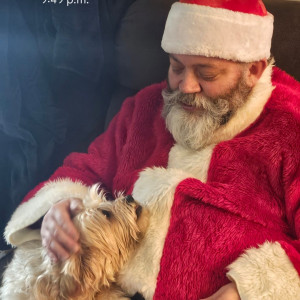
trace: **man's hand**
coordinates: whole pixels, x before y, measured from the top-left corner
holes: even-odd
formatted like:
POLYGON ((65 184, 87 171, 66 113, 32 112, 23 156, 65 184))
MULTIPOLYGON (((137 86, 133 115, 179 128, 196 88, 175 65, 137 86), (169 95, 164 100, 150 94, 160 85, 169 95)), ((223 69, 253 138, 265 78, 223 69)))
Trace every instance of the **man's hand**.
POLYGON ((238 291, 236 287, 235 283, 232 282, 220 288, 216 293, 209 297, 204 299, 199 299, 202 300, 240 300, 240 295, 239 297, 238 291))
POLYGON ((53 262, 61 261, 65 260, 73 253, 79 251, 80 247, 78 242, 79 234, 72 221, 71 218, 79 212, 82 207, 82 201, 77 198, 72 198, 70 199, 62 200, 51 207, 51 208, 46 214, 43 219, 41 230, 42 244, 47 250, 49 256, 53 262))

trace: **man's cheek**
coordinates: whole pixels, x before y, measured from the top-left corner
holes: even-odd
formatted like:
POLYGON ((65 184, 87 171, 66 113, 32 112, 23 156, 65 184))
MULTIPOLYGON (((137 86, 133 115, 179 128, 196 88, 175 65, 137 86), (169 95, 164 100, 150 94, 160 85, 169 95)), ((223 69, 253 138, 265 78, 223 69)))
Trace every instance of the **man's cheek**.
POLYGON ((169 89, 173 91, 176 91, 174 90, 178 89, 179 84, 179 80, 176 75, 174 75, 171 69, 169 69, 168 74, 167 82, 168 86, 169 89))

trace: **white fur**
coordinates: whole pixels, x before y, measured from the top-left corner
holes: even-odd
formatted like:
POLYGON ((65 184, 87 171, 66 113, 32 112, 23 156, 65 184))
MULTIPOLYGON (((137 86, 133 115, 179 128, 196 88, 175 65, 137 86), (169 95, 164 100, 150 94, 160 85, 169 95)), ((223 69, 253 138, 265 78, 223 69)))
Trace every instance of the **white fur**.
POLYGON ((196 55, 200 55, 210 57, 217 57, 230 60, 246 62, 257 61, 261 59, 270 57, 271 42, 273 31, 273 16, 269 13, 265 16, 261 16, 231 11, 226 9, 190 4, 176 2, 172 6, 168 16, 162 41, 162 47, 167 53, 196 55))
POLYGON ((53 204, 63 199, 70 198, 76 198, 83 199, 87 193, 88 187, 78 181, 74 182, 67 178, 49 182, 42 188, 29 201, 22 204, 17 208, 8 224, 6 225, 5 234, 6 241, 14 246, 16 246, 28 241, 36 239, 40 239, 40 234, 39 230, 31 230, 27 227, 39 220, 50 208, 53 204))
POLYGON ((21 250, 15 250, 14 257, 4 274, 3 282, 3 287, 0 288, 0 294, 1 300, 23 300, 25 299, 34 300, 34 295, 28 296, 28 291, 27 287, 35 285, 36 277, 28 276, 26 275, 30 273, 41 274, 43 271, 44 267, 42 259, 42 252, 41 243, 38 239, 37 240, 24 243, 21 250), (35 263, 29 264, 24 262, 30 261, 31 260, 35 263))
POLYGON ((146 234, 135 254, 121 272, 118 282, 122 288, 130 293, 139 292, 144 296, 146 300, 152 299, 156 286, 156 279, 158 275, 161 257, 165 239, 169 225, 171 208, 173 203, 175 189, 179 183, 184 179, 192 176, 192 175, 177 169, 152 168, 148 168, 142 172, 134 187, 133 194, 134 199, 145 207, 149 209, 150 213, 149 224, 146 234))
POLYGON ((241 299, 246 300, 284 300, 295 300, 300 299, 300 280, 297 272, 280 244, 276 242, 272 243, 267 242, 258 248, 254 248, 248 249, 245 253, 229 266, 229 271, 227 275, 230 279, 236 283, 241 299))
POLYGON ((176 143, 172 148, 169 154, 168 168, 175 168, 193 174, 194 177, 202 181, 202 182, 206 182, 207 178, 207 175, 211 158, 212 153, 215 146, 214 144, 206 147, 197 151, 191 150, 184 147, 176 143))

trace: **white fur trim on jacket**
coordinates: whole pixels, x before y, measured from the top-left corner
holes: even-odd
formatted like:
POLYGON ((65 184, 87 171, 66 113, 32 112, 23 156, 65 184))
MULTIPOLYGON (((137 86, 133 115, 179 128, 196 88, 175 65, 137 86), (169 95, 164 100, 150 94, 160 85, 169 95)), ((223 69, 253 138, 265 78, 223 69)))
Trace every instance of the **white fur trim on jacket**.
POLYGON ((229 266, 228 278, 236 283, 241 300, 283 300, 293 300, 300 299, 300 282, 299 275, 281 246, 278 242, 273 243, 267 242, 258 248, 250 248, 245 253, 229 266))
POLYGON ((7 242, 14 246, 17 246, 29 240, 40 239, 40 231, 27 228, 40 219, 50 208, 53 204, 63 199, 70 198, 78 198, 83 199, 88 191, 88 187, 79 182, 74 182, 67 178, 49 182, 43 187, 28 201, 20 205, 13 214, 11 219, 7 225, 5 231, 5 238, 7 242))
POLYGON ((131 260, 124 267, 119 276, 119 283, 130 293, 140 292, 146 300, 154 298, 153 297, 156 286, 156 282, 160 267, 160 262, 163 250, 165 239, 169 228, 171 208, 173 203, 175 190, 179 183, 186 178, 193 177, 191 174, 177 169, 167 169, 156 167, 152 168, 147 168, 139 174, 139 178, 136 182, 132 194, 135 200, 148 208, 150 212, 149 225, 145 237, 141 242, 136 252, 131 260))
POLYGON ((196 178, 205 183, 207 180, 208 171, 210 163, 213 150, 215 146, 214 144, 208 146, 204 148, 197 151, 186 148, 179 144, 175 144, 171 149, 169 155, 168 164, 168 168, 180 169, 181 170, 187 172, 191 174, 196 178))
POLYGON ((246 62, 256 61, 261 59, 270 57, 271 42, 273 31, 273 16, 269 13, 265 16, 261 16, 231 11, 226 9, 176 2, 172 6, 168 16, 162 41, 162 47, 167 53, 197 55, 220 58, 237 61, 246 62))

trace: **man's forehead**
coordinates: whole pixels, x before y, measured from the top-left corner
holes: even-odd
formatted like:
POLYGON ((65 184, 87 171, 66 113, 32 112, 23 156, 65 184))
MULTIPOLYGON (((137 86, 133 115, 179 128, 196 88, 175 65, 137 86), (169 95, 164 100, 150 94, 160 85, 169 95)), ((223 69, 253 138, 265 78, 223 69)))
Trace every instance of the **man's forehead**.
POLYGON ((218 58, 208 57, 195 55, 177 54, 170 53, 169 55, 170 59, 174 60, 176 62, 186 66, 195 66, 203 68, 222 68, 231 63, 234 63, 227 60, 218 58))

